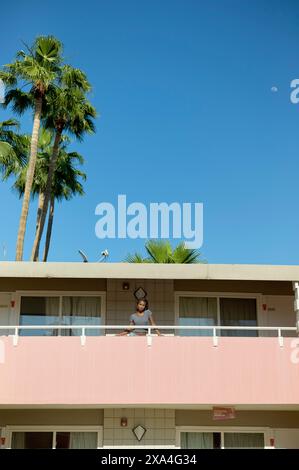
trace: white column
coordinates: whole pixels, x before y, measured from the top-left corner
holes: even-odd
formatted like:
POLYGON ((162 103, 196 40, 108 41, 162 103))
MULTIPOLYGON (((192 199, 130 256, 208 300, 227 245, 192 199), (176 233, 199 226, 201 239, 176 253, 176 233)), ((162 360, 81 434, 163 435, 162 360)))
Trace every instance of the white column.
POLYGON ((295 299, 294 302, 294 309, 296 313, 296 322, 297 332, 299 335, 299 282, 297 281, 295 282, 293 282, 293 287, 295 299))

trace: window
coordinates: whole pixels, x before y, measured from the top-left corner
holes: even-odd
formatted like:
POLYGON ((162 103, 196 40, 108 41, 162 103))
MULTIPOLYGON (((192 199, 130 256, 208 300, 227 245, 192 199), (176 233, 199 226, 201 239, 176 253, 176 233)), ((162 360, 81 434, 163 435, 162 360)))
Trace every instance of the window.
MULTIPOLYGON (((20 324, 23 325, 59 325, 59 297, 26 297, 21 297, 20 324)), ((57 330, 29 330, 20 330, 20 334, 24 336, 37 336, 44 335, 49 336, 57 334, 57 330)))
MULTIPOLYGON (((228 326, 257 326, 256 299, 230 298, 220 298, 220 313, 221 325, 228 326)), ((222 336, 257 336, 257 331, 253 330, 222 330, 221 333, 222 336)))
POLYGON ((224 447, 227 448, 264 448, 264 433, 249 433, 231 432, 229 433, 224 433, 224 447))
MULTIPOLYGON (((97 297, 75 297, 68 296, 62 298, 62 323, 65 325, 101 325, 101 298, 97 297)), ((73 329, 71 330, 64 330, 61 334, 74 335, 80 335, 82 331, 73 329)), ((91 335, 99 335, 101 330, 90 330, 86 329, 86 334, 91 335)))
POLYGON ((90 449, 97 449, 100 435, 100 431, 96 430, 91 431, 77 430, 48 430, 45 426, 45 429, 22 431, 11 431, 11 443, 10 447, 13 449, 90 449))
MULTIPOLYGON (((257 326, 257 313, 256 298, 250 298, 217 297, 199 296, 189 296, 179 295, 178 300, 178 324, 184 326, 207 326, 222 325, 227 327, 231 326, 236 327, 257 326)), ((223 336, 257 336, 257 330, 246 330, 226 329, 224 330, 217 330, 217 334, 223 336)), ((209 336, 213 334, 212 330, 202 330, 179 330, 180 336, 209 336)))
POLYGON ((264 448, 265 444, 264 432, 252 432, 240 431, 236 432, 230 431, 219 431, 215 432, 205 431, 180 432, 180 447, 188 449, 208 449, 231 448, 264 448))
POLYGON ((13 432, 12 435, 12 443, 11 448, 16 449, 51 449, 53 440, 53 432, 13 432))
POLYGON ((56 432, 56 448, 73 449, 93 449, 97 448, 97 433, 93 432, 56 432))
POLYGON ((181 432, 181 448, 200 449, 216 449, 221 448, 221 432, 181 432))
MULTIPOLYGON (((179 325, 186 326, 212 326, 217 324, 217 298, 201 297, 180 297, 179 302, 179 313, 180 311, 179 320, 179 325)), ((190 336, 203 336, 212 335, 212 330, 179 330, 179 335, 190 336)))
MULTIPOLYGON (((20 306, 20 325, 61 325, 65 326, 70 325, 82 325, 86 326, 85 335, 100 335, 102 330, 96 329, 88 329, 88 326, 101 325, 102 317, 103 301, 101 295, 76 296, 64 295, 55 295, 51 296, 22 296, 20 306)), ((81 335, 82 329, 32 329, 20 330, 20 334, 24 336, 51 336, 59 334, 63 335, 74 336, 81 335)))

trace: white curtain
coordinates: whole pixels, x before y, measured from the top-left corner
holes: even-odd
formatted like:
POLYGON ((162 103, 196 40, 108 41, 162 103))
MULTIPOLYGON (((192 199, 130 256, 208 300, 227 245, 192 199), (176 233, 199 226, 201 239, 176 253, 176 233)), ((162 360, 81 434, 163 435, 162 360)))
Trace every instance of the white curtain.
POLYGON ((58 319, 59 317, 59 298, 57 297, 46 297, 45 300, 45 312, 46 316, 51 317, 56 316, 58 319))
MULTIPOLYGON (((60 321, 59 314, 59 298, 57 297, 46 297, 45 300, 45 313, 46 315, 45 320, 45 324, 50 325, 58 325, 60 321)), ((49 335, 50 336, 55 336, 58 334, 58 330, 52 329, 50 330, 45 330, 45 334, 49 335)))
POLYGON ((97 447, 97 433, 95 432, 71 432, 70 435, 70 449, 96 449, 97 447))
POLYGON ((190 449, 213 449, 213 433, 211 432, 182 432, 181 435, 181 448, 190 449))
POLYGON ((14 432, 12 433, 12 437, 11 448, 14 449, 25 449, 25 433, 23 432, 14 432))
MULTIPOLYGON (((101 297, 72 297, 63 297, 62 301, 62 305, 63 325, 101 325, 101 297)), ((61 334, 70 335, 80 335, 82 330, 76 330, 66 330, 61 334)), ((93 335, 99 335, 101 330, 90 330, 86 329, 86 335, 92 336, 93 335)))
POLYGON ((227 448, 264 448, 264 437, 263 433, 224 433, 224 447, 227 448))
MULTIPOLYGON (((210 297, 180 297, 179 306, 179 324, 183 326, 212 326, 217 324, 217 299, 210 297)), ((212 335, 212 330, 179 330, 179 334, 182 336, 208 336, 212 335)))

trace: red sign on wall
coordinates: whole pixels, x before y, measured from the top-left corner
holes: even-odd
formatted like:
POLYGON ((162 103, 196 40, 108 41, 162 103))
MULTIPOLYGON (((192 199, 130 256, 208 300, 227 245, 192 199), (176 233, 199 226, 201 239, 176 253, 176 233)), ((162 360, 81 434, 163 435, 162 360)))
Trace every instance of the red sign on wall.
POLYGON ((214 407, 213 410, 213 420, 221 420, 234 419, 235 417, 235 409, 231 407, 214 407))

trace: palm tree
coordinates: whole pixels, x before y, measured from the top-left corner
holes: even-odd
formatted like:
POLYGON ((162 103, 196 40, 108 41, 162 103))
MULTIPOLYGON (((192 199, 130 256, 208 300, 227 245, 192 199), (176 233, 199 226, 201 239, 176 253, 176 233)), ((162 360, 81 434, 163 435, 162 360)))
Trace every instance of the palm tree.
POLYGON ((145 258, 141 255, 137 253, 133 254, 134 255, 130 254, 126 257, 125 262, 134 263, 175 263, 179 264, 184 263, 190 264, 199 263, 203 263, 204 261, 199 259, 200 255, 199 251, 195 249, 189 249, 186 247, 184 242, 179 243, 174 249, 171 245, 169 241, 157 240, 150 240, 145 243, 145 248, 149 256, 145 258))
POLYGON ((96 116, 95 109, 86 98, 85 94, 90 90, 90 85, 84 73, 80 70, 67 65, 63 67, 60 82, 60 87, 53 88, 47 97, 46 101, 44 122, 46 127, 53 130, 55 134, 52 156, 50 161, 47 182, 44 194, 44 198, 40 222, 35 238, 32 251, 31 260, 37 261, 39 256, 39 248, 42 236, 52 192, 53 177, 57 162, 61 140, 64 132, 74 135, 77 139, 81 141, 85 133, 93 133, 95 130, 93 120, 96 116))
MULTIPOLYGON (((55 201, 69 200, 76 195, 84 195, 84 190, 81 181, 86 181, 86 174, 78 169, 77 164, 82 165, 84 162, 84 158, 76 152, 67 152, 67 147, 70 143, 69 139, 64 139, 58 155, 56 170, 54 176, 54 183, 52 189, 50 211, 49 215, 44 255, 43 260, 47 260, 50 244, 54 215, 55 201)), ((47 179, 49 164, 52 155, 53 141, 53 133, 41 128, 38 144, 38 155, 35 174, 32 187, 31 197, 34 198, 38 196, 39 201, 38 204, 36 230, 40 222, 41 211, 47 179)), ((0 155, 0 168, 2 168, 3 178, 6 179, 13 174, 17 177, 12 187, 18 194, 20 198, 24 196, 28 163, 28 159, 23 160, 21 164, 15 154, 16 161, 14 164, 11 158, 9 165, 0 155)), ((30 140, 29 136, 22 136, 27 139, 27 148, 29 151, 30 145, 30 140)))
POLYGON ((17 172, 20 167, 23 163, 27 157, 28 147, 28 140, 27 136, 16 133, 15 130, 19 129, 19 122, 14 119, 10 119, 5 121, 0 122, 0 170, 3 174, 3 179, 8 178, 12 173, 17 172))
POLYGON ((14 111, 21 115, 28 108, 34 108, 34 114, 29 161, 27 170, 26 181, 23 200, 17 240, 16 255, 16 260, 21 261, 23 257, 24 242, 29 208, 30 196, 33 183, 35 169, 38 149, 38 139, 41 120, 42 109, 45 96, 49 88, 56 80, 59 74, 61 59, 61 44, 57 39, 52 36, 40 36, 35 41, 32 48, 27 47, 27 54, 23 51, 19 51, 14 62, 5 66, 4 71, 0 71, 0 76, 6 87, 6 91, 4 106, 12 104, 14 111), (28 92, 23 91, 22 88, 28 86, 30 87, 28 92))
POLYGON ((14 119, 10 119, 5 121, 0 122, 0 140, 12 144, 14 141, 17 134, 13 131, 19 128, 19 122, 14 119))
POLYGON ((57 162, 57 166, 54 175, 54 179, 49 211, 48 222, 43 260, 45 263, 47 260, 49 251, 54 215, 55 201, 69 200, 77 195, 84 196, 84 191, 83 186, 79 179, 86 180, 86 174, 76 168, 75 164, 83 164, 84 160, 82 156, 76 152, 72 152, 68 153, 64 150, 60 150, 57 162))
POLYGON ((7 158, 9 158, 13 151, 13 149, 11 145, 6 142, 2 141, 0 141, 0 155, 2 155, 6 157, 7 158))
POLYGON ((14 141, 14 133, 10 128, 18 125, 17 121, 11 120, 7 121, 0 122, 0 154, 1 158, 5 158, 8 162, 10 158, 14 158, 15 154, 14 155, 14 150, 12 144, 13 139, 14 141))

